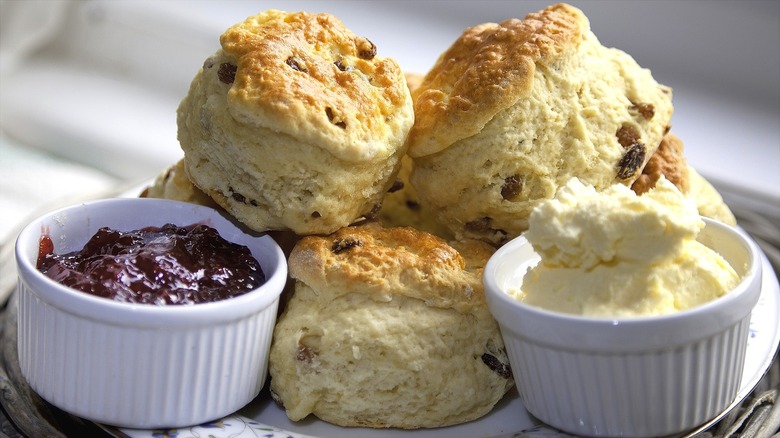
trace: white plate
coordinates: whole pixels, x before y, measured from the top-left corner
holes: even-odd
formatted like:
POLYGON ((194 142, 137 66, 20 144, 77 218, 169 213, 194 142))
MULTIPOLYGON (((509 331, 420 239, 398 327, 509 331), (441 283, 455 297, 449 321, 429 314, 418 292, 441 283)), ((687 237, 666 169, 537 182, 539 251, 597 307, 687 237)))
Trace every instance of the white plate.
MULTIPOLYGON (((272 401, 266 385, 260 395, 248 405, 234 414, 217 421, 187 428, 159 430, 120 429, 102 426, 109 433, 120 438, 157 438, 164 436, 179 438, 209 437, 214 438, 380 438, 403 437, 418 438, 461 437, 508 438, 518 436, 570 437, 571 435, 549 428, 526 411, 516 390, 512 390, 489 414, 475 421, 445 428, 409 430, 389 429, 343 428, 317 419, 311 416, 303 421, 293 422, 288 419, 283 409, 272 401)), ((709 428, 739 404, 752 392, 771 364, 780 342, 780 286, 776 275, 769 261, 762 253, 763 272, 761 296, 752 314, 743 375, 740 389, 734 402, 719 416, 683 436, 691 436, 709 428)), ((136 196, 140 191, 133 190, 127 196, 136 196)))

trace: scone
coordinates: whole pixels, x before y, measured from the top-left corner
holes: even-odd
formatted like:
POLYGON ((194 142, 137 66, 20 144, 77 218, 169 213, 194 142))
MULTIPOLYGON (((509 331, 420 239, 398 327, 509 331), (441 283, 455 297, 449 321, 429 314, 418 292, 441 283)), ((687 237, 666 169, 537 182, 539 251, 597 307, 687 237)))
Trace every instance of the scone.
POLYGON ((182 159, 167 168, 156 177, 152 184, 145 188, 140 197, 158 198, 182 201, 212 207, 217 207, 217 205, 211 198, 198 188, 194 186, 186 174, 184 166, 184 160, 182 159))
POLYGON ((298 421, 312 414, 323 420, 342 426, 413 429, 438 427, 470 421, 487 414, 514 384, 499 329, 486 305, 481 280, 482 269, 494 249, 483 242, 471 241, 456 244, 457 250, 440 239, 410 227, 383 228, 374 222, 361 226, 344 228, 329 236, 306 236, 296 245, 289 259, 290 274, 296 281, 296 290, 276 324, 269 362, 272 395, 284 407, 289 418, 298 421))
POLYGON ((642 68, 626 52, 602 46, 590 29, 588 20, 580 10, 565 4, 556 4, 524 18, 478 25, 468 29, 440 56, 415 93, 415 123, 408 137, 408 154, 415 160, 410 179, 421 199, 458 238, 473 237, 500 244, 526 230, 529 213, 540 200, 551 198, 560 186, 573 177, 601 189, 618 182, 630 185, 635 180, 669 128, 673 110, 671 90, 655 81, 649 70, 642 68))
POLYGON ((177 117, 179 141, 184 152, 187 172, 193 183, 244 224, 257 231, 289 229, 298 234, 330 233, 376 211, 386 191, 392 184, 405 148, 404 143, 414 118, 411 98, 402 71, 394 60, 378 56, 377 46, 365 38, 356 36, 335 17, 328 14, 290 13, 270 9, 233 26, 220 36, 221 49, 207 59, 192 82, 188 93, 179 106, 177 117))
POLYGON ((669 181, 676 186, 681 193, 686 194, 690 192, 690 179, 687 161, 684 155, 684 145, 680 138, 670 132, 664 136, 657 150, 650 156, 648 161, 638 178, 630 187, 636 194, 641 195, 653 188, 660 177, 663 176, 669 181))
POLYGON ((684 144, 680 138, 670 132, 663 139, 658 149, 650 158, 641 175, 631 186, 632 190, 640 195, 653 188, 658 180, 662 175, 671 182, 688 198, 694 201, 701 216, 708 217, 732 225, 736 225, 736 218, 721 196, 713 186, 689 165, 684 155, 684 144))

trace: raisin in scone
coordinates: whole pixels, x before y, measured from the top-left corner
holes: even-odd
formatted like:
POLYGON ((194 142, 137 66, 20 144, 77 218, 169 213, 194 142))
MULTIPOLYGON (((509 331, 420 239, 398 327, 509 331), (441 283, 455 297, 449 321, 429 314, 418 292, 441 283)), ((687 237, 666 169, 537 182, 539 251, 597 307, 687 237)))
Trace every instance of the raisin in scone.
POLYGON ((640 67, 631 56, 619 50, 602 46, 590 28, 588 18, 578 9, 565 4, 557 4, 521 19, 511 19, 498 23, 485 23, 467 29, 438 59, 415 92, 415 123, 408 137, 408 154, 415 160, 410 179, 421 199, 458 238, 473 237, 499 244, 527 229, 527 217, 539 200, 551 198, 560 186, 573 177, 598 188, 604 188, 618 182, 630 185, 635 180, 669 128, 673 110, 671 90, 655 81, 649 70, 640 67))
POLYGON ((220 36, 221 48, 206 60, 192 82, 188 93, 179 106, 177 117, 179 141, 184 152, 187 172, 193 183, 244 224, 257 231, 290 229, 298 234, 330 233, 374 212, 393 181, 405 148, 404 143, 413 120, 411 97, 402 71, 394 60, 379 56, 377 48, 370 40, 355 35, 335 17, 329 14, 291 13, 270 9, 231 27, 220 36))
POLYGON ((272 395, 284 407, 289 418, 298 421, 312 414, 325 421, 344 426, 415 429, 445 426, 469 421, 487 414, 514 384, 500 332, 486 305, 480 274, 494 249, 481 241, 466 241, 451 245, 431 235, 409 227, 384 228, 375 223, 369 224, 344 228, 329 236, 306 236, 296 245, 289 259, 290 274, 296 281, 294 294, 276 325, 269 363, 272 395))

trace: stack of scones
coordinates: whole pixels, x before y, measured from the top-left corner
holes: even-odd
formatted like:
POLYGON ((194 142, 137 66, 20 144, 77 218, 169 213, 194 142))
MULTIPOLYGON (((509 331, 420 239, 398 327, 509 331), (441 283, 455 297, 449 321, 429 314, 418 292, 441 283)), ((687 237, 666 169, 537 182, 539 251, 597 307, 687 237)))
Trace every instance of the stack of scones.
POLYGON ((220 36, 220 48, 205 60, 177 111, 178 135, 184 158, 164 171, 141 196, 175 199, 219 208, 253 231, 270 234, 281 244, 288 258, 290 280, 274 334, 269 366, 271 395, 295 422, 311 415, 340 426, 417 429, 447 426, 477 419, 489 413, 515 384, 500 333, 488 309, 483 292, 482 270, 496 248, 527 230, 530 211, 575 177, 599 190, 622 183, 642 195, 663 176, 697 204, 700 214, 734 225, 735 219, 715 189, 685 162, 683 142, 671 132, 672 90, 658 82, 627 53, 600 45, 582 11, 561 3, 520 18, 466 28, 425 75, 409 74, 364 36, 356 36, 331 14, 268 10, 233 26, 220 36))

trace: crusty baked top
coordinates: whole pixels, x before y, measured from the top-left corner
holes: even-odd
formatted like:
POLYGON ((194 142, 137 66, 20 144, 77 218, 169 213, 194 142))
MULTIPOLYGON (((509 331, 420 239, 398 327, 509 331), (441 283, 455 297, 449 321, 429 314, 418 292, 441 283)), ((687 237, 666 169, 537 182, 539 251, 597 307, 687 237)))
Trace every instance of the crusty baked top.
POLYGON ((543 58, 559 56, 568 45, 576 45, 590 28, 587 19, 579 9, 565 4, 555 4, 541 11, 527 15, 524 20, 511 19, 498 23, 486 23, 469 28, 443 53, 425 77, 420 87, 415 93, 415 123, 408 137, 409 154, 415 158, 441 151, 456 141, 478 133, 497 112, 510 106, 531 91, 536 62, 543 58))
POLYGON ((325 148, 341 159, 353 161, 389 156, 402 145, 413 119, 411 99, 402 71, 394 60, 377 56, 377 47, 368 39, 356 36, 331 14, 289 13, 276 10, 267 10, 231 27, 220 36, 223 52, 235 60, 235 65, 220 66, 220 81, 231 84, 228 100, 232 116, 246 123, 259 125, 325 148))
POLYGON ((384 228, 374 223, 365 225, 343 228, 328 236, 306 236, 297 243, 289 258, 289 268, 291 277, 313 287, 321 295, 330 294, 332 298, 351 293, 365 293, 380 301, 390 301, 393 295, 401 295, 422 300, 431 306, 467 312, 476 306, 485 306, 481 283, 481 271, 494 249, 481 242, 466 242, 458 245, 463 254, 437 237, 410 227, 384 228))

